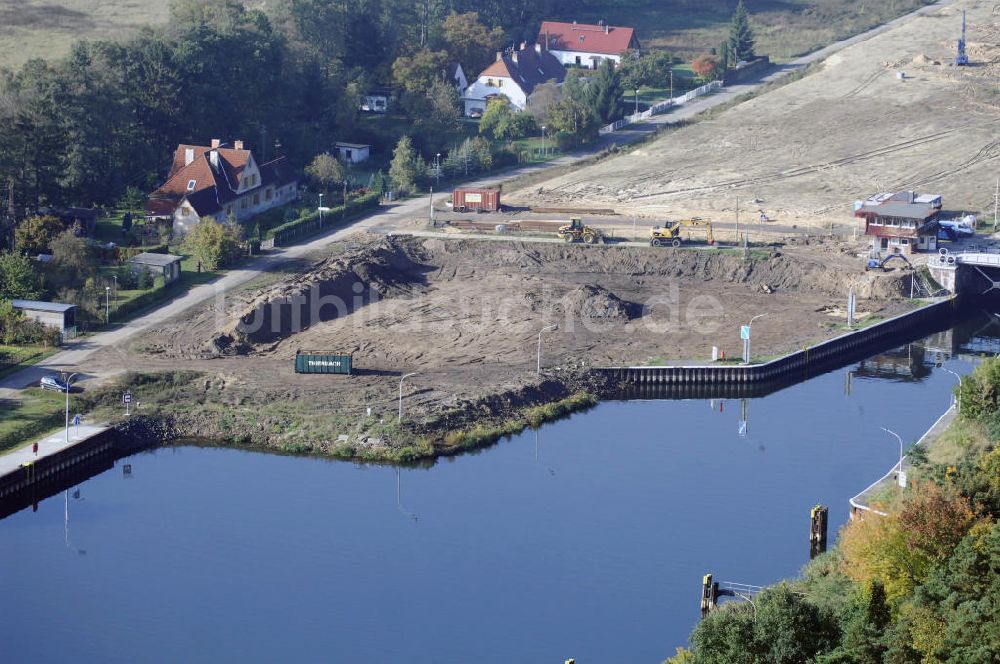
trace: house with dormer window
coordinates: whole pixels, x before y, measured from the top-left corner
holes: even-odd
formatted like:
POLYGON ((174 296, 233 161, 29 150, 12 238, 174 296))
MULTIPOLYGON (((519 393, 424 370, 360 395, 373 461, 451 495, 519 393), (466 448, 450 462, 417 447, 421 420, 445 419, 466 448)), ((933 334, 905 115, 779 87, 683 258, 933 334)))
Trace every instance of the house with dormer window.
POLYGON ((516 51, 512 48, 504 52, 497 52, 495 61, 484 70, 479 76, 466 90, 462 98, 466 116, 477 116, 484 112, 489 101, 501 95, 507 97, 515 108, 522 110, 526 107, 527 99, 537 85, 552 80, 562 83, 565 78, 565 69, 556 58, 539 44, 529 47, 522 42, 516 51))
POLYGON ((147 200, 147 213, 154 218, 171 220, 175 234, 182 234, 205 219, 212 219, 218 222, 230 220, 245 221, 266 210, 289 202, 297 198, 297 181, 285 158, 281 157, 259 165, 251 151, 244 148, 243 141, 236 141, 230 146, 214 138, 210 146, 180 145, 176 149, 167 179, 147 200))
POLYGON ((548 21, 544 21, 540 26, 537 42, 549 51, 565 66, 574 66, 592 69, 597 69, 602 61, 610 59, 616 66, 620 63, 622 54, 627 50, 640 51, 640 45, 633 28, 607 25, 603 21, 597 25, 548 21))

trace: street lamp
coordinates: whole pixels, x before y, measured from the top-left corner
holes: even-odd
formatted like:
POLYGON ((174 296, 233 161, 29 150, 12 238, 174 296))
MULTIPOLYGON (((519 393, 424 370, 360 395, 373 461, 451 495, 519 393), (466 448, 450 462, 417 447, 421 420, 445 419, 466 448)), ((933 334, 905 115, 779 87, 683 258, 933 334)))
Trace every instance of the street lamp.
POLYGON ((769 315, 766 313, 753 316, 750 320, 747 326, 747 337, 744 344, 744 364, 748 364, 750 361, 750 338, 752 334, 752 324, 756 319, 769 315))
POLYGON ((115 301, 116 305, 116 313, 117 311, 117 291, 118 287, 117 280, 117 274, 113 274, 112 276, 114 281, 114 283, 113 297, 115 301))
POLYGON ((69 441, 69 427, 70 423, 69 416, 69 396, 72 379, 79 373, 72 373, 65 380, 65 440, 68 445, 69 441))
POLYGON ((440 160, 441 154, 437 152, 435 160, 435 171, 436 185, 439 186, 441 170, 440 167, 440 160))
POLYGON ((635 115, 638 116, 639 110, 638 112, 639 96, 639 91, 637 88, 635 91, 635 115))
MULTIPOLYGON (((961 376, 957 373, 943 366, 938 367, 954 376, 955 376, 958 381, 959 388, 961 388, 961 376)), ((955 404, 958 411, 960 412, 960 391, 956 393, 956 399, 955 404)))
POLYGON ((400 380, 399 385, 399 394, 398 417, 398 422, 401 423, 402 413, 402 389, 403 381, 407 378, 413 376, 418 375, 419 372, 411 372, 403 375, 400 380))
POLYGON ((318 196, 319 200, 318 210, 320 214, 320 226, 324 225, 323 224, 323 194, 320 192, 318 196))
POLYGON ((110 286, 106 286, 106 325, 109 324, 110 300, 110 293, 111 289, 110 286))
POLYGON ((545 136, 546 127, 544 124, 541 128, 542 136, 542 154, 543 158, 547 155, 546 147, 546 134, 545 136))
POLYGON ((899 450, 900 448, 899 460, 897 468, 899 473, 903 472, 902 471, 903 446, 903 442, 900 436, 895 432, 886 428, 881 427, 882 430, 896 437, 899 442, 899 450))
POLYGON ((536 373, 540 376, 540 361, 541 339, 543 332, 551 329, 555 329, 559 326, 557 324, 553 324, 545 327, 540 330, 538 334, 537 359, 536 373))

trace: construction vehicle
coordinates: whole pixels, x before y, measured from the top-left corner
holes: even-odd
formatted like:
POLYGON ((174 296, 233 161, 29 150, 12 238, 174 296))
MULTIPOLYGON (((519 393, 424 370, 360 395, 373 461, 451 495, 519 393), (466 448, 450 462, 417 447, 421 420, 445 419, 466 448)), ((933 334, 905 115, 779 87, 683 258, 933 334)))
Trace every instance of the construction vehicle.
POLYGON ((575 242, 582 240, 586 244, 604 243, 604 238, 602 232, 598 229, 583 224, 581 218, 577 217, 571 217, 570 224, 559 227, 558 236, 568 243, 575 242))
POLYGON ((914 267, 907 258, 902 254, 898 253, 887 254, 886 258, 880 258, 879 256, 871 257, 867 260, 865 270, 867 271, 875 269, 883 271, 886 271, 886 265, 891 261, 895 259, 902 260, 911 271, 914 267))
POLYGON ((966 51, 966 14, 963 9, 963 15, 962 36, 957 43, 957 54, 955 62, 956 66, 966 66, 970 63, 966 51))
POLYGON ((706 240, 709 245, 715 244, 711 220, 698 217, 674 221, 667 221, 663 227, 653 227, 650 231, 650 245, 656 247, 669 245, 678 248, 683 242, 680 232, 682 228, 704 228, 706 232, 706 240))

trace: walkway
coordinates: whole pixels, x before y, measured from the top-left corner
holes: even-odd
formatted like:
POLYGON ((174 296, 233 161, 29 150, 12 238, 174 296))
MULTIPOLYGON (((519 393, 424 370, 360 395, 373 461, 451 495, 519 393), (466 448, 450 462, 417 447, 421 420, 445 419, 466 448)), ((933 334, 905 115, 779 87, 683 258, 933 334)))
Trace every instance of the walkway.
POLYGON ((0 478, 20 469, 22 465, 36 462, 44 458, 55 454, 106 431, 109 427, 105 425, 82 425, 78 428, 71 425, 69 439, 67 443, 64 429, 50 435, 38 442, 39 449, 36 455, 32 450, 32 445, 28 445, 0 455, 0 478))

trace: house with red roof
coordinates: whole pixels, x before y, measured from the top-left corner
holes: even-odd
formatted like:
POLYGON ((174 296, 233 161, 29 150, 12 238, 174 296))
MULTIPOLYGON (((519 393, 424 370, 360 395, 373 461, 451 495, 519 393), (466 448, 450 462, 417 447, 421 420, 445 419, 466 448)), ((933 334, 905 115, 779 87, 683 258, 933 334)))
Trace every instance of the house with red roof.
POLYGON ((486 68, 466 90, 462 98, 467 116, 477 116, 484 112, 489 101, 499 96, 505 96, 516 109, 523 110, 526 106, 528 97, 539 84, 553 80, 561 84, 565 78, 565 69, 556 58, 539 44, 529 47, 522 42, 517 50, 511 49, 496 54, 496 60, 486 68))
POLYGON ((620 62, 622 54, 628 50, 640 50, 640 45, 633 28, 606 25, 602 22, 598 25, 549 21, 544 21, 540 27, 537 42, 554 56, 565 66, 578 66, 596 70, 603 60, 611 60, 616 64, 620 62))
POLYGON ((236 141, 230 146, 214 138, 209 146, 181 144, 176 148, 167 180, 147 198, 147 213, 155 219, 172 219, 174 233, 182 234, 203 220, 210 219, 220 222, 229 220, 244 221, 266 210, 291 201, 297 197, 297 180, 285 158, 281 157, 259 165, 250 150, 244 148, 243 141, 236 141))

